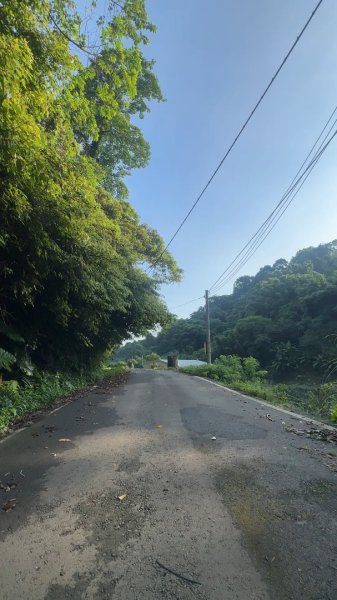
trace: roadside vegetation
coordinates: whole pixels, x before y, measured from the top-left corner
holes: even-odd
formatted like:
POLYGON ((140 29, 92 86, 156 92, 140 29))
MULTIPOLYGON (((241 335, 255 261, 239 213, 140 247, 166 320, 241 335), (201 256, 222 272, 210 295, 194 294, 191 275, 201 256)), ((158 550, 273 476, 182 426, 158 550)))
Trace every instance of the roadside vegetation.
POLYGON ((127 373, 128 368, 121 363, 112 367, 102 367, 76 373, 40 373, 36 372, 33 377, 27 378, 21 381, 13 380, 4 381, 0 387, 0 433, 8 431, 16 422, 20 422, 25 416, 53 405, 56 400, 69 398, 76 392, 105 379, 110 378, 118 378, 127 373))
POLYGON ((269 382, 267 378, 267 371, 261 370, 259 362, 253 357, 242 358, 234 355, 218 357, 212 365, 203 365, 180 368, 179 371, 190 375, 201 376, 223 384, 233 389, 264 400, 272 404, 282 406, 291 410, 298 411, 310 416, 314 416, 337 423, 337 382, 319 384, 301 385, 269 382))
POLYGON ((179 280, 181 273, 157 232, 142 222, 129 202, 125 178, 133 169, 146 167, 151 151, 138 125, 154 103, 163 99, 152 61, 142 52, 155 30, 146 13, 145 0, 126 0, 116 4, 104 15, 99 15, 97 2, 92 1, 92 8, 100 35, 94 48, 87 48, 86 27, 72 0, 7 0, 0 4, 0 384, 0 428, 6 426, 12 418, 93 380, 107 357, 126 338, 142 335, 158 325, 165 326, 170 320, 170 315, 159 294, 160 283, 179 280))

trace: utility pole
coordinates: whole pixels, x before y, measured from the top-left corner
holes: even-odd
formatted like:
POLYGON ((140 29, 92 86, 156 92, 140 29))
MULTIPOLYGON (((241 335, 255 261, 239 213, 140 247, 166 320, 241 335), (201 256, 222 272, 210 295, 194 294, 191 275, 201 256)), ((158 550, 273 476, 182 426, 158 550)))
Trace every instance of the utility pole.
POLYGON ((209 293, 207 289, 205 292, 206 319, 206 343, 207 359, 207 363, 211 365, 211 346, 210 327, 210 323, 209 302, 209 293))

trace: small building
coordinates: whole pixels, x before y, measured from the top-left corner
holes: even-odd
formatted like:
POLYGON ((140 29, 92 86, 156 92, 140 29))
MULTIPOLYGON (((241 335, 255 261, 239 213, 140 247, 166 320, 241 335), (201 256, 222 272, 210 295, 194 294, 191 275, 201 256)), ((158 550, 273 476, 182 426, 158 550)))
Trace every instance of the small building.
POLYGON ((207 364, 205 361, 203 361, 196 359, 178 359, 178 367, 200 366, 207 364))

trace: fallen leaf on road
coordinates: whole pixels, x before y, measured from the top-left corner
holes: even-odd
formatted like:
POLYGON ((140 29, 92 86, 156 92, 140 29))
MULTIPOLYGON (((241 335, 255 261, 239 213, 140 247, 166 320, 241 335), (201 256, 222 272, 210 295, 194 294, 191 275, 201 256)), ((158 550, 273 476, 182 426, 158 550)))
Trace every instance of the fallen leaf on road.
POLYGON ((61 438, 57 441, 62 442, 71 442, 71 439, 67 438, 61 438))
POLYGON ((2 510, 5 510, 3 511, 7 512, 15 508, 16 504, 16 498, 12 498, 14 499, 10 499, 3 505, 2 510))
POLYGON ((124 495, 121 495, 117 497, 120 502, 124 501, 125 497, 126 499, 126 494, 122 494, 124 495))
POLYGON ((53 426, 45 426, 45 428, 46 432, 53 433, 55 429, 55 428, 54 424, 53 426))
POLYGON ((265 560, 270 563, 273 563, 275 560, 275 556, 274 556, 271 558, 270 558, 267 556, 265 556, 265 560))
POLYGON ((0 490, 4 490, 5 492, 9 492, 11 488, 10 487, 8 484, 3 484, 1 481, 0 483, 0 490))
POLYGON ((159 424, 158 425, 157 423, 156 428, 163 428, 163 425, 159 424))

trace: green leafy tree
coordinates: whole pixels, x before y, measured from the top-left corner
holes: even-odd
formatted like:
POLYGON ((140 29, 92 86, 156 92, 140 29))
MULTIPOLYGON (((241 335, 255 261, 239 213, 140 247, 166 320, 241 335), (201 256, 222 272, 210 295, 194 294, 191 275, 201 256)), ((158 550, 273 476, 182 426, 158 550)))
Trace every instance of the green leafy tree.
MULTIPOLYGON (((146 112, 152 99, 161 99, 158 83, 152 71, 153 63, 142 58, 141 47, 147 40, 145 32, 155 29, 148 21, 143 0, 125 0, 122 9, 101 30, 101 49, 84 66, 73 49, 85 44, 81 31, 81 19, 69 0, 9 0, 0 5, 0 259, 2 276, 0 280, 0 323, 16 331, 25 341, 24 351, 41 369, 76 368, 99 361, 106 352, 127 337, 143 335, 157 324, 164 325, 171 319, 158 293, 160 282, 179 280, 180 272, 171 256, 165 251, 157 265, 156 259, 164 249, 164 242, 156 232, 140 222, 136 213, 117 188, 123 189, 123 176, 132 168, 145 165, 149 155, 139 129, 135 131, 131 118, 146 112), (151 275, 142 269, 142 265, 153 265, 151 275)), ((6 338, 3 350, 10 352, 12 341, 6 338)))
POLYGON ((155 369, 158 365, 160 361, 160 356, 157 354, 153 352, 145 356, 145 361, 151 363, 151 367, 155 369))

